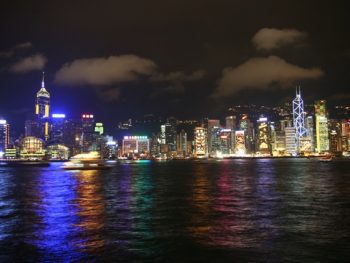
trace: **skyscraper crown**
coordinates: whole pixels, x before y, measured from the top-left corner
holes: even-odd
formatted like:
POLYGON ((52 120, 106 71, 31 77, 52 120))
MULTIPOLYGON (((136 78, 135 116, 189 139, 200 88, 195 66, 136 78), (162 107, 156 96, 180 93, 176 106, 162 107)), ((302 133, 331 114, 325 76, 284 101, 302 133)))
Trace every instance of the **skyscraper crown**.
POLYGON ((45 73, 43 72, 42 82, 41 84, 41 88, 37 93, 37 97, 41 97, 50 98, 50 94, 49 93, 45 88, 45 73))

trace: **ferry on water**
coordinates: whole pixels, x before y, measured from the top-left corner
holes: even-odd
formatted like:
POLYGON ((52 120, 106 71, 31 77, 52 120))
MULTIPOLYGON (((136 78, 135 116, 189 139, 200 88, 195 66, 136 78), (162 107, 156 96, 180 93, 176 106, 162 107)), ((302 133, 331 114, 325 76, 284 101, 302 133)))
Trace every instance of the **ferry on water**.
POLYGON ((65 163, 63 167, 63 169, 70 170, 104 170, 109 169, 112 167, 106 165, 104 161, 103 159, 102 161, 100 154, 97 152, 91 152, 87 153, 84 153, 78 154, 70 158, 70 161, 65 163))

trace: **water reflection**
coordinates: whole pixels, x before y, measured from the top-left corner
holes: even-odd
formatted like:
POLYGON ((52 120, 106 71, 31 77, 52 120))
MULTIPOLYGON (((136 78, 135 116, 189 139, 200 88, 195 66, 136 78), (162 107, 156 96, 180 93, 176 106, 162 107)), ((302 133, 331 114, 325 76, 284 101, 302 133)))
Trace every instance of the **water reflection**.
POLYGON ((132 216, 131 205, 133 193, 131 187, 132 174, 130 165, 123 165, 116 175, 110 178, 108 183, 105 186, 106 210, 106 225, 107 237, 109 238, 110 246, 108 250, 116 251, 127 254, 127 249, 130 242, 132 230, 132 216))
POLYGON ((150 171, 149 162, 136 165, 132 164, 124 164, 118 167, 115 177, 111 178, 104 190, 107 201, 106 222, 107 235, 110 239, 109 253, 114 251, 120 254, 124 260, 133 260, 152 256, 155 252, 151 242, 154 238, 153 225, 153 215, 154 199, 153 194, 154 184, 152 180, 152 175, 150 171))
POLYGON ((132 177, 132 187, 133 197, 132 202, 131 211, 133 215, 133 220, 132 229, 134 237, 134 241, 129 248, 135 250, 135 252, 144 256, 151 256, 155 252, 152 247, 150 242, 154 237, 153 224, 153 212, 154 198, 153 193, 154 185, 151 172, 150 171, 150 164, 147 163, 142 165, 137 166, 133 166, 132 177))
POLYGON ((290 233, 301 235, 309 234, 303 242, 307 242, 307 239, 316 240, 318 244, 333 242, 335 235, 334 223, 339 215, 336 205, 328 206, 332 203, 336 204, 335 196, 337 192, 335 191, 336 187, 334 178, 330 176, 332 173, 330 165, 316 164, 307 168, 311 169, 306 172, 302 171, 305 165, 289 167, 290 173, 296 175, 289 178, 287 197, 283 198, 284 205, 285 209, 283 213, 288 223, 282 227, 290 233), (325 174, 329 176, 314 176, 320 173, 325 174), (332 227, 334 231, 329 231, 332 227))
POLYGON ((256 225, 255 229, 259 229, 256 236, 256 246, 270 247, 275 240, 279 238, 280 233, 279 218, 278 216, 280 212, 280 196, 278 192, 277 185, 277 180, 278 176, 275 165, 273 165, 274 160, 267 159, 265 160, 258 160, 256 164, 255 178, 255 182, 256 188, 254 193, 256 201, 256 205, 254 213, 256 218, 255 220, 257 225, 256 225))
POLYGON ((3 170, 0 170, 0 246, 6 239, 10 239, 13 234, 13 230, 17 222, 16 218, 13 218, 16 212, 16 201, 12 193, 13 189, 15 186, 10 174, 3 170))
POLYGON ((350 208, 349 204, 350 182, 345 172, 349 163, 321 164, 307 160, 233 160, 197 162, 177 162, 116 165, 111 171, 63 171, 52 165, 48 168, 24 168, 0 170, 0 261, 8 262, 15 261, 73 262, 154 261, 177 262, 192 261, 263 262, 284 262, 288 261, 309 262, 348 262, 349 218, 350 208))
POLYGON ((50 261, 65 258, 78 258, 82 255, 77 251, 73 241, 79 236, 80 230, 76 225, 79 219, 77 215, 77 208, 75 204, 77 183, 76 178, 68 174, 63 174, 57 171, 47 170, 41 172, 36 179, 36 189, 31 193, 36 195, 36 199, 33 195, 30 200, 38 200, 31 204, 35 210, 34 218, 32 218, 33 228, 32 238, 28 242, 38 247, 43 261, 50 260, 50 261))
POLYGON ((78 182, 76 203, 78 208, 77 215, 79 216, 79 220, 76 224, 77 227, 81 228, 83 235, 82 239, 79 243, 75 244, 84 251, 98 253, 102 250, 105 244, 104 236, 102 232, 104 227, 104 212, 105 208, 101 178, 101 172, 94 170, 79 171, 75 176, 78 182))
POLYGON ((208 239, 212 226, 210 220, 211 206, 210 208, 212 198, 211 195, 211 190, 208 171, 205 163, 199 163, 195 167, 193 174, 192 193, 191 202, 193 207, 191 210, 191 223, 189 227, 189 230, 191 234, 198 242, 202 242, 206 243, 208 239))
POLYGON ((213 230, 211 233, 212 246, 219 246, 229 248, 247 248, 255 245, 256 241, 255 237, 251 234, 254 227, 252 218, 254 217, 254 203, 252 199, 253 190, 250 178, 241 174, 241 173, 247 169, 247 162, 240 162, 238 169, 237 164, 230 162, 224 162, 219 166, 216 182, 215 196, 214 200, 215 219, 213 223, 213 230))

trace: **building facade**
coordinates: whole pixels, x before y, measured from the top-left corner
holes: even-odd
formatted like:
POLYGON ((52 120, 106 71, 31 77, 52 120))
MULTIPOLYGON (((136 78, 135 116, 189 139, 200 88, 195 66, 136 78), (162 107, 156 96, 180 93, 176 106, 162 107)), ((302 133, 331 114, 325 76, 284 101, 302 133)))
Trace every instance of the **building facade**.
POLYGON ((328 152, 329 150, 329 137, 328 124, 328 120, 326 106, 326 101, 324 100, 320 100, 315 102, 315 121, 316 127, 315 131, 316 143, 316 151, 319 153, 328 152))

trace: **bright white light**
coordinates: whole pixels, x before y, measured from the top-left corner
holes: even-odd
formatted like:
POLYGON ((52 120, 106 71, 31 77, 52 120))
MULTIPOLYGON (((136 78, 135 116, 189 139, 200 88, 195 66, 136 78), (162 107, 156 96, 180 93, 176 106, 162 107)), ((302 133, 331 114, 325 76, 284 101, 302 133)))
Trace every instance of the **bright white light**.
POLYGON ((239 149, 236 154, 238 156, 245 156, 246 154, 244 149, 239 149))
POLYGON ((223 157, 223 155, 221 151, 216 151, 216 158, 218 158, 222 159, 223 157))
POLYGON ((5 120, 1 119, 0 122, 0 124, 6 124, 8 122, 5 120))
POLYGON ((66 117, 65 114, 52 114, 52 118, 65 118, 66 117))

